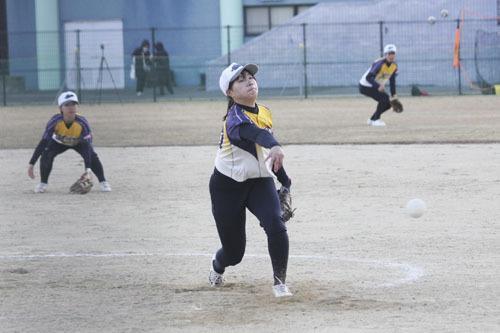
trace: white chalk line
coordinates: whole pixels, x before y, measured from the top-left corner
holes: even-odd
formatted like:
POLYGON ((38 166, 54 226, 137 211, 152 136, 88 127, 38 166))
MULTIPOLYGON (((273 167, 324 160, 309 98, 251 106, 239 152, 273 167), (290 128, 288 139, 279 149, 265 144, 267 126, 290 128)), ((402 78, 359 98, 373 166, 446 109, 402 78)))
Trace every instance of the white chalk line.
MULTIPOLYGON (((289 258, 303 259, 324 260, 351 262, 359 263, 400 270, 406 275, 403 278, 377 285, 377 287, 395 287, 404 284, 414 283, 421 278, 424 274, 423 268, 405 263, 400 263, 381 260, 365 259, 317 255, 290 255, 289 258)), ((35 259, 70 258, 90 257, 95 258, 137 257, 151 257, 155 256, 162 257, 211 257, 213 254, 201 253, 146 253, 124 252, 114 252, 110 253, 54 253, 26 255, 0 255, 0 260, 16 260, 23 261, 35 259)), ((268 258, 269 254, 245 254, 245 257, 262 258, 268 258)))

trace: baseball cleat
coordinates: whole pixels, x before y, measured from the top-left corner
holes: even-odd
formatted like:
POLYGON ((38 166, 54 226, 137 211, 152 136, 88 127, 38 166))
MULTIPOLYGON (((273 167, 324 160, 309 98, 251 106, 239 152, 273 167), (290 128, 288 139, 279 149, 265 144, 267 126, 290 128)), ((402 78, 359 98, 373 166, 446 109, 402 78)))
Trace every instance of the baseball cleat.
POLYGON ((385 122, 380 119, 376 119, 378 120, 370 120, 370 124, 369 125, 376 127, 382 127, 386 126, 385 122))
POLYGON ((211 287, 219 287, 223 286, 224 282, 224 279, 223 274, 216 272, 214 268, 214 263, 216 256, 216 254, 214 254, 211 261, 209 277, 209 283, 211 287))
POLYGON ((48 184, 46 183, 42 183, 42 182, 38 184, 37 184, 34 190, 35 193, 44 193, 46 190, 48 186, 48 184))
POLYGON ((209 282, 211 287, 219 287, 223 286, 224 282, 224 279, 223 274, 221 274, 217 272, 213 269, 211 269, 209 275, 209 282))
POLYGON ((285 284, 278 284, 273 286, 273 292, 276 298, 284 297, 288 297, 293 296, 293 295, 285 284))
POLYGON ((112 190, 110 184, 106 181, 102 181, 104 182, 100 182, 100 188, 101 192, 111 192, 112 190))

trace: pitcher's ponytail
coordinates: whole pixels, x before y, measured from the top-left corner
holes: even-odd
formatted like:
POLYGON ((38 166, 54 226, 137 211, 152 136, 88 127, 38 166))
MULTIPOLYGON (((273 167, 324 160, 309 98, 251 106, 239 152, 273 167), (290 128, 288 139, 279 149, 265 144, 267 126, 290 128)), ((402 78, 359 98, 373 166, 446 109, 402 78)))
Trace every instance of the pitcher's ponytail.
POLYGON ((228 104, 226 113, 223 118, 224 122, 226 120, 228 113, 231 108, 235 103, 232 97, 228 96, 227 99, 228 97, 228 104))

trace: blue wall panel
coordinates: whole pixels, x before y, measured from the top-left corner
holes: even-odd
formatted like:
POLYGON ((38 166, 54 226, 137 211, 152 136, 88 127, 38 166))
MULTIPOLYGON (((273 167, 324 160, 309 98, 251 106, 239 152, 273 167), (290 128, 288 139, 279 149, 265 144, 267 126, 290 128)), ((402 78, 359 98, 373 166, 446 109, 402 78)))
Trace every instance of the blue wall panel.
POLYGON ((26 87, 31 88, 37 87, 37 79, 36 70, 37 66, 36 53, 35 16, 35 9, 33 0, 7 0, 6 4, 7 14, 7 27, 9 34, 9 44, 10 74, 13 76, 24 76, 26 87))

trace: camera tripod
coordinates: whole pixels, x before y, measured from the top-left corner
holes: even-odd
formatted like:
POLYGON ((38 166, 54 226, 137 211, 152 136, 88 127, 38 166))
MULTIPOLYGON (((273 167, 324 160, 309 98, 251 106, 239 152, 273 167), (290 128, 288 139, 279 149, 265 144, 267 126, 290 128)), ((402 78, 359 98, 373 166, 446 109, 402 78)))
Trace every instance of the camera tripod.
POLYGON ((103 74, 104 66, 105 66, 113 84, 114 90, 120 102, 122 105, 122 101, 116 86, 115 81, 114 79, 108 63, 104 55, 104 44, 100 45, 101 52, 101 56, 99 69, 97 82, 98 96, 98 104, 102 103, 101 102, 102 92, 103 78, 103 74))

